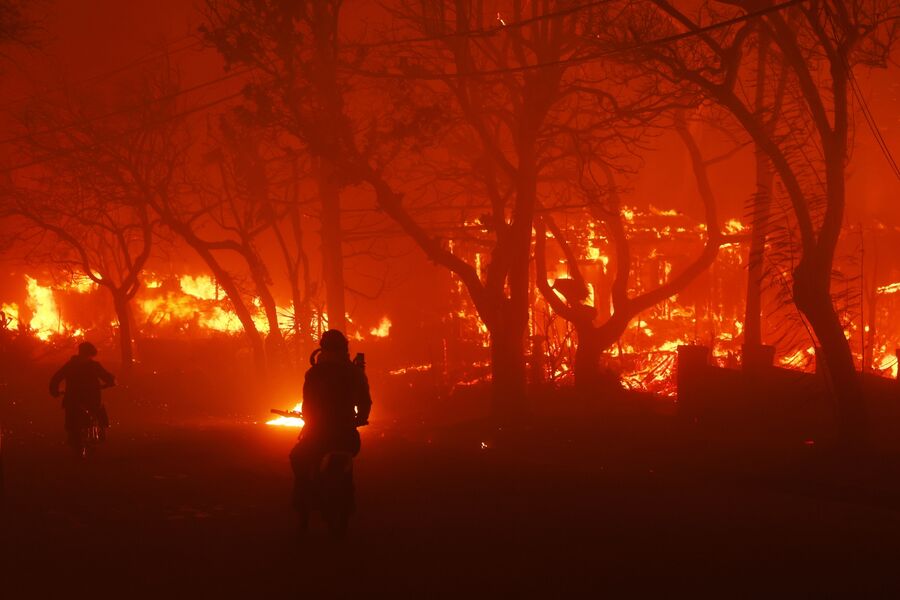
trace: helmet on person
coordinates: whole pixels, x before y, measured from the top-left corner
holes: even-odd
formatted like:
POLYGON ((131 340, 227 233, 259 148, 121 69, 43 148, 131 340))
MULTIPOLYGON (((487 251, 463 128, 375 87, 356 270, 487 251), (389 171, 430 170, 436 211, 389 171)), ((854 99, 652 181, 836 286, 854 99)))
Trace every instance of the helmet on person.
POLYGON ((321 349, 325 351, 343 354, 349 353, 349 343, 347 339, 341 331, 334 329, 324 332, 319 343, 321 349))
POLYGON ((313 351, 310 357, 310 364, 315 365, 324 351, 333 356, 336 355, 349 357, 349 342, 342 332, 333 329, 325 332, 322 336, 319 343, 319 348, 313 351))
POLYGON ((95 357, 98 353, 96 346, 89 342, 84 342, 78 345, 78 356, 95 357))

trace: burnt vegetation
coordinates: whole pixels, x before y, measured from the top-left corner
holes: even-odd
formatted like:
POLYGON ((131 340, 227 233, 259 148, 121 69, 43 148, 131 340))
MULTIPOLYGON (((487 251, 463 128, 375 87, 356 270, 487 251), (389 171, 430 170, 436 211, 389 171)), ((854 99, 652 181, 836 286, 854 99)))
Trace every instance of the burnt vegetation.
MULTIPOLYGON (((895 266, 857 261, 862 246, 887 246, 889 229, 880 219, 847 227, 847 169, 860 116, 884 143, 856 79, 865 71, 890 65, 897 31, 897 7, 888 0, 673 3, 662 1, 492 3, 401 0, 352 9, 337 1, 293 2, 208 0, 195 46, 220 57, 223 73, 195 85, 182 84, 176 57, 165 50, 92 86, 62 87, 14 110, 2 190, 3 248, 21 285, 5 288, 3 345, 27 344, 25 337, 64 347, 74 335, 116 341, 123 368, 153 364, 154 345, 218 335, 252 358, 253 369, 275 391, 290 385, 324 328, 339 328, 390 353, 382 377, 418 377, 421 393, 444 398, 463 388, 487 386, 491 414, 500 421, 529 413, 533 395, 574 384, 575 394, 601 406, 628 390, 674 395, 674 355, 679 345, 706 345, 721 366, 816 368, 826 379, 824 403, 835 402, 838 439, 855 446, 866 439, 867 410, 859 371, 891 375, 898 332, 877 320, 889 310, 895 266), (691 186, 670 198, 637 192, 661 143, 676 156, 691 186), (111 315, 86 320, 66 293, 97 295, 103 289, 109 300, 92 300, 111 315), (747 183, 739 210, 726 172, 747 183)), ((4 39, 21 45, 35 29, 15 2, 0 11, 4 39)))

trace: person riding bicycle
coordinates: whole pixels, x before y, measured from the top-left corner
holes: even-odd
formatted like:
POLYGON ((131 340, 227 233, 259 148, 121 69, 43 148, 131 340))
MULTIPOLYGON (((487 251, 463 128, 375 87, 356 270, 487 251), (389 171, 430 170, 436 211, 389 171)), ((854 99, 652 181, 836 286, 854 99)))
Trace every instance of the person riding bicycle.
POLYGON ((347 452, 355 456, 361 449, 359 434, 356 428, 367 423, 372 403, 367 379, 362 365, 350 360, 348 340, 339 330, 328 330, 322 336, 319 349, 311 356, 311 367, 307 370, 303 387, 303 402, 302 406, 304 426, 297 443, 289 455, 295 476, 295 505, 303 502, 310 470, 328 452, 347 452))
POLYGON ((82 425, 83 415, 85 411, 98 421, 101 436, 105 435, 105 430, 109 424, 106 410, 101 400, 101 388, 115 386, 115 377, 93 358, 98 354, 97 348, 90 342, 83 342, 78 347, 78 354, 74 356, 51 377, 49 387, 51 396, 55 398, 60 396, 59 386, 64 380, 65 386, 62 405, 65 410, 65 426, 69 444, 74 447, 79 444, 79 430, 82 425))

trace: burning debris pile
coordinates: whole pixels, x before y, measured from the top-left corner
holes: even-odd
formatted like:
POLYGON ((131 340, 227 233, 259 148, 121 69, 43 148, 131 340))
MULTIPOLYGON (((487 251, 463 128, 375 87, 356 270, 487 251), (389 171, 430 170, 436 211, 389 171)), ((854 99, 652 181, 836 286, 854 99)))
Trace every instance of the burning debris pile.
MULTIPOLYGON (((675 395, 674 374, 677 346, 696 343, 709 346, 719 366, 738 368, 741 359, 743 294, 747 254, 741 236, 747 228, 734 218, 723 227, 735 240, 723 245, 712 268, 697 283, 654 306, 634 319, 602 357, 603 368, 625 388, 669 397, 675 395)), ((144 285, 133 301, 137 336, 169 339, 240 335, 244 329, 221 286, 209 275, 164 275, 147 273, 144 285)), ((25 274, 20 298, 2 302, 3 328, 9 333, 28 334, 44 342, 89 336, 111 338, 115 333, 116 320, 110 311, 84 311, 84 302, 103 305, 104 299, 97 285, 84 276, 56 284, 25 274)), ((425 364, 404 362, 402 353, 380 367, 391 377, 429 376, 431 384, 450 389, 490 380, 489 334, 458 277, 452 277, 448 294, 448 311, 435 333, 440 339, 434 358, 425 364)), ((647 212, 628 207, 622 212, 635 248, 629 293, 637 295, 664 283, 706 236, 705 228, 676 212, 651 207, 647 212)), ((572 383, 578 339, 573 327, 558 315, 546 300, 536 293, 530 316, 532 378, 556 384, 572 383)), ((564 231, 574 247, 580 248, 576 267, 587 282, 585 305, 595 308, 598 320, 608 319, 612 308, 610 289, 615 260, 611 240, 593 224, 570 221, 564 231)), ((863 332, 851 318, 847 326, 848 339, 866 341, 870 371, 896 378, 897 362, 894 349, 900 342, 900 331, 893 331, 890 316, 900 295, 900 283, 880 284, 875 291, 876 308, 863 332)), ((776 363, 781 366, 809 371, 815 369, 815 348, 811 344, 777 348, 776 363)), ((387 315, 365 329, 357 328, 349 318, 351 340, 389 340, 393 324, 387 315)), ((549 276, 558 295, 572 281, 571 264, 560 254, 549 276)), ((312 343, 327 327, 328 315, 321 311, 303 326, 312 343)), ((263 335, 269 332, 269 322, 258 299, 252 299, 253 321, 263 335)), ((282 333, 294 331, 293 306, 278 306, 282 333)), ((303 423, 294 417, 278 417, 269 424, 295 426, 303 423)), ((480 271, 487 258, 477 251, 472 258, 480 271)), ((864 356, 858 347, 857 361, 864 356)))

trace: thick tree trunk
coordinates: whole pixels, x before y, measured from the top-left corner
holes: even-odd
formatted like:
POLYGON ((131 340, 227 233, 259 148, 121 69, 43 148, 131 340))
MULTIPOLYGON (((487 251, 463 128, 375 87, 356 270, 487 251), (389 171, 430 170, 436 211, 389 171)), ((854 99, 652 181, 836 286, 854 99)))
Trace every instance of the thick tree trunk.
POLYGON ((808 320, 816 336, 826 363, 829 387, 834 397, 840 439, 845 445, 856 446, 862 443, 865 430, 865 415, 861 382, 855 367, 851 350, 838 315, 834 309, 829 290, 830 268, 811 268, 808 262, 802 260, 794 274, 794 294, 796 305, 808 320))
POLYGON ((748 264, 748 277, 746 307, 744 330, 744 343, 748 346, 758 347, 762 345, 762 301, 763 265, 772 197, 774 174, 770 162, 764 152, 757 146, 756 155, 756 175, 757 189, 753 204, 751 231, 751 239, 748 264))
POLYGON ((495 419, 502 421, 514 420, 528 412, 525 407, 527 383, 525 352, 525 329, 517 324, 508 313, 501 312, 497 323, 490 331, 492 378, 492 413, 495 419))
POLYGON ((630 320, 613 314, 611 318, 601 325, 596 327, 592 322, 575 323, 578 336, 578 345, 575 358, 575 387, 582 393, 590 392, 597 393, 608 389, 608 381, 603 376, 600 363, 603 353, 613 346, 621 337, 625 331, 630 320))
POLYGON ((499 302, 501 308, 493 322, 491 330, 491 348, 493 371, 493 409, 495 417, 506 419, 514 415, 523 416, 530 412, 527 402, 527 373, 525 353, 525 342, 528 331, 531 280, 530 275, 531 247, 537 184, 537 168, 534 155, 534 142, 531 134, 525 134, 518 147, 519 164, 516 185, 516 201, 511 224, 505 234, 508 238, 499 242, 505 246, 495 259, 508 261, 506 285, 510 299, 499 302))
POLYGON ((328 316, 328 327, 346 332, 346 314, 343 257, 340 191, 332 166, 322 159, 318 173, 318 184, 321 206, 321 229, 323 278, 326 290, 326 304, 328 316))
POLYGON ((120 351, 123 371, 129 371, 133 365, 134 361, 132 333, 132 322, 130 302, 123 292, 117 291, 112 291, 113 301, 118 323, 118 327, 120 351))
POLYGON ((597 392, 601 380, 599 367, 602 354, 606 348, 597 329, 591 323, 581 324, 576 324, 576 331, 578 338, 578 343, 575 354, 574 375, 575 388, 581 394, 597 392))

